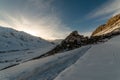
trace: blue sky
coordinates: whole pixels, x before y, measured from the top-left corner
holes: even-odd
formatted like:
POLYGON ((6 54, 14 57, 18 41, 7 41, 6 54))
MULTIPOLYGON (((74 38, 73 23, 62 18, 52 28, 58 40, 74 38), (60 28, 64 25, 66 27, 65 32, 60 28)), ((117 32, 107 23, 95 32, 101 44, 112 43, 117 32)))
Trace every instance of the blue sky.
POLYGON ((0 0, 0 25, 2 26, 9 27, 22 31, 24 31, 33 35, 41 37, 47 39, 54 39, 65 38, 70 32, 74 30, 78 30, 81 34, 88 35, 90 35, 93 30, 100 25, 104 23, 111 17, 114 15, 119 13, 120 11, 120 0, 0 0))
POLYGON ((59 16, 62 20, 63 22, 64 23, 68 26, 74 29, 76 29, 80 31, 84 32, 88 30, 90 30, 91 27, 94 27, 92 26, 88 26, 91 25, 92 25, 92 21, 88 22, 90 21, 88 19, 90 18, 86 18, 89 13, 93 10, 101 5, 107 1, 108 0, 91 0, 93 1, 89 0, 85 1, 86 0, 60 0, 58 1, 57 1, 54 3, 56 7, 58 12, 60 13, 59 16))

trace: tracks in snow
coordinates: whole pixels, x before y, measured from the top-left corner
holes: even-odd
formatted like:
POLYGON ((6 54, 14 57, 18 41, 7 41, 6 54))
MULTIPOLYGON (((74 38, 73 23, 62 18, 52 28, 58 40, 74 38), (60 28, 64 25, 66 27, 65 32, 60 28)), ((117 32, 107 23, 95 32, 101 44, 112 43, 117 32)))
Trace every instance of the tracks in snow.
POLYGON ((60 58, 55 61, 49 62, 46 64, 40 67, 35 69, 34 71, 29 74, 31 75, 27 74, 23 74, 18 77, 17 76, 17 80, 52 80, 62 71, 76 62, 80 57, 84 55, 86 51, 89 51, 87 50, 91 47, 90 46, 82 49, 80 49, 82 50, 77 53, 70 55, 72 54, 61 57, 58 57, 60 58))

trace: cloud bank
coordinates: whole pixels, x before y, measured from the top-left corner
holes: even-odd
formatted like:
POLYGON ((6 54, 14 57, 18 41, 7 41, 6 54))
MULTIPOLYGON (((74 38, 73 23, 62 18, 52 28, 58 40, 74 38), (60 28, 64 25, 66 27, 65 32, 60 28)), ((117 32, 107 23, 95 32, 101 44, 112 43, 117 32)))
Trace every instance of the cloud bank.
POLYGON ((119 13, 120 13, 120 0, 109 0, 103 4, 99 7, 94 10, 90 13, 89 13, 88 17, 91 19, 96 18, 101 18, 101 17, 106 19, 106 17, 110 17, 115 15, 119 13))
POLYGON ((18 30, 27 32, 28 33, 32 34, 36 36, 39 36, 46 39, 55 39, 64 38, 70 31, 71 33, 71 29, 61 22, 61 20, 57 14, 56 10, 55 12, 55 7, 51 4, 55 1, 53 0, 1 0, 0 3, 0 25, 13 28, 18 30))

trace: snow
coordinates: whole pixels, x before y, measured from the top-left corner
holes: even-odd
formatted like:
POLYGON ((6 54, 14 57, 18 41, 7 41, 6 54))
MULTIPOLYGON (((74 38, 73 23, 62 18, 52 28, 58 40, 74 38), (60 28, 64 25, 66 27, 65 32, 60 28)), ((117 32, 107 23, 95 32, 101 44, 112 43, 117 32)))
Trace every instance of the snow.
POLYGON ((10 28, 0 27, 0 53, 4 52, 8 52, 16 50, 32 49, 34 48, 35 50, 35 48, 48 47, 53 45, 49 42, 39 37, 36 37, 28 34, 24 32, 18 31, 10 28))
POLYGON ((0 70, 1 70, 7 67, 15 65, 28 61, 33 58, 37 57, 49 51, 55 47, 56 46, 47 41, 41 38, 30 35, 24 32, 18 31, 10 28, 0 27, 0 70))
POLYGON ((14 30, 2 28, 0 28, 0 34, 1 32, 0 39, 0 69, 2 69, 8 66, 19 64, 17 65, 0 71, 0 80, 120 80, 120 41, 120 36, 117 36, 111 39, 107 42, 95 45, 92 45, 84 46, 80 48, 62 53, 57 54, 43 58, 38 59, 34 60, 31 60, 32 58, 37 57, 45 53, 55 47, 54 46, 54 45, 40 38, 29 35, 23 32, 19 32, 14 30), (9 41, 8 42, 8 43, 5 42, 9 41), (22 40, 21 38, 22 35, 22 40), (11 33, 12 31, 12 35, 11 33), (21 44, 22 42, 22 46, 21 44))
POLYGON ((22 63, 28 61, 33 58, 37 57, 49 51, 54 48, 54 46, 51 46, 44 48, 45 47, 41 48, 34 49, 28 50, 24 50, 13 52, 0 53, 0 70, 1 70, 9 66, 10 66, 22 63))
POLYGON ((62 53, 61 53, 54 55, 48 57, 35 60, 29 61, 13 67, 0 71, 0 80, 53 80, 60 72, 74 63, 79 59, 79 57, 83 56, 84 54, 91 46, 85 46, 74 50, 62 53))
POLYGON ((105 43, 92 46, 92 48, 91 48, 80 58, 79 58, 77 62, 70 67, 66 69, 57 76, 54 80, 120 80, 120 41, 119 43, 120 39, 120 36, 116 36, 118 37, 113 38, 107 42, 105 43))

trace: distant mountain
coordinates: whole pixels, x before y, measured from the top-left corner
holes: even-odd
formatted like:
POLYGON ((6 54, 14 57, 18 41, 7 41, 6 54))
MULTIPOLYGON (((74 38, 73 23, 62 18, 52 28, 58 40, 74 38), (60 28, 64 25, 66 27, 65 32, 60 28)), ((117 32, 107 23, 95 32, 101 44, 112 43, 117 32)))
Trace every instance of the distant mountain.
POLYGON ((53 45, 49 42, 39 37, 36 37, 31 35, 24 32, 18 31, 10 28, 0 27, 0 51, 4 51, 17 50, 30 49, 44 47, 45 47, 53 45))
POLYGON ((107 34, 112 33, 119 32, 120 30, 120 14, 117 15, 109 19, 107 23, 100 26, 92 33, 92 36, 98 36, 107 34))
POLYGON ((63 39, 58 39, 54 40, 50 40, 50 41, 52 44, 56 44, 57 45, 61 43, 63 39))

